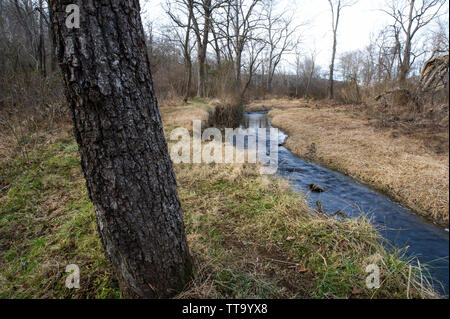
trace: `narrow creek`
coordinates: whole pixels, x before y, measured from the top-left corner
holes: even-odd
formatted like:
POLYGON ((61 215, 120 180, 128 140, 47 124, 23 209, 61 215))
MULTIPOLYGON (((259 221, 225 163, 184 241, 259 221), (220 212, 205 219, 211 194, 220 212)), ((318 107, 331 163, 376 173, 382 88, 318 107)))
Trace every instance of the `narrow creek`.
MULTIPOLYGON (((448 295, 449 291, 449 233, 418 216, 409 209, 395 202, 388 197, 368 187, 345 175, 306 161, 297 157, 284 147, 280 145, 278 156, 278 174, 288 179, 293 189, 307 195, 310 206, 316 208, 317 199, 321 202, 324 211, 330 215, 340 210, 350 218, 360 216, 362 212, 368 216, 383 238, 390 244, 399 248, 408 247, 406 256, 416 256, 422 265, 426 265, 432 277, 436 279, 435 286, 443 295, 448 295), (309 184, 317 184, 324 188, 324 192, 318 193, 310 191, 309 184)), ((241 126, 243 128, 271 128, 270 120, 266 112, 245 112, 241 126)), ((280 131, 277 143, 285 139, 287 135, 280 131)))

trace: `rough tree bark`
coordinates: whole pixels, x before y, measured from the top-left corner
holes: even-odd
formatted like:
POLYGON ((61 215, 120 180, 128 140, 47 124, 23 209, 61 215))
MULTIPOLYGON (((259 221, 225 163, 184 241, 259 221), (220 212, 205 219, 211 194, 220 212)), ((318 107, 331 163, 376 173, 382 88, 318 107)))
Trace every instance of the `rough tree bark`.
POLYGON ((50 8, 53 35, 57 48, 57 56, 64 79, 67 97, 72 113, 75 134, 81 157, 81 163, 90 197, 94 205, 99 232, 106 256, 110 259, 119 279, 119 284, 124 297, 149 298, 159 298, 172 296, 185 286, 191 275, 191 263, 182 218, 175 176, 165 140, 159 111, 153 88, 138 0, 122 1, 51 0, 50 8), (67 29, 66 24, 66 6, 73 3, 80 7, 80 28, 67 29))

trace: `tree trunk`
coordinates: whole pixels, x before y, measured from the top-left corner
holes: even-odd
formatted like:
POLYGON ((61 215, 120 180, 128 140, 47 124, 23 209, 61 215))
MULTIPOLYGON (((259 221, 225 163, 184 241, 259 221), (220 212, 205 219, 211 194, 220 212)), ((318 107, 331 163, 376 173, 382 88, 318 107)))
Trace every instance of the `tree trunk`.
POLYGON ((235 69, 236 75, 235 79, 236 83, 236 89, 238 93, 241 89, 241 72, 242 56, 242 52, 238 50, 237 49, 236 54, 235 69))
MULTIPOLYGON (((4 61, 3 42, 3 27, 2 18, 3 4, 3 0, 0 0, 0 73, 3 74, 4 70, 4 65, 5 67, 4 61)), ((0 87, 1 88, 2 88, 1 84, 0 87)))
POLYGON ((192 0, 190 0, 189 7, 188 23, 186 29, 185 40, 183 50, 184 48, 185 68, 185 88, 184 101, 186 104, 190 96, 191 87, 192 79, 192 62, 190 48, 190 34, 193 12, 193 7, 192 0))
POLYGON ((67 97, 72 114, 75 134, 81 157, 81 164, 87 184, 89 195, 94 205, 100 237, 107 256, 111 261, 119 279, 119 284, 124 297, 147 298, 160 298, 172 296, 183 288, 190 278, 192 269, 182 217, 175 176, 165 140, 159 111, 154 93, 138 0, 125 1, 113 0, 108 2, 75 0, 70 1, 80 7, 80 28, 67 29, 65 22, 66 16, 64 1, 54 0, 49 2, 53 34, 57 48, 57 56, 64 79, 67 97))
POLYGON ((402 85, 406 84, 405 83, 410 70, 411 52, 411 42, 409 38, 406 41, 405 47, 404 49, 402 62, 400 70, 399 80, 402 85))
POLYGON ((206 62, 207 47, 209 42, 208 40, 210 29, 212 25, 211 16, 211 0, 206 0, 202 5, 204 12, 204 21, 203 38, 200 36, 201 32, 194 16, 193 17, 194 29, 196 33, 198 49, 198 93, 197 91, 198 96, 202 98, 206 96, 206 79, 207 75, 206 62))
POLYGON ((198 57, 198 89, 197 93, 198 97, 203 98, 206 96, 206 83, 205 85, 206 79, 206 55, 199 54, 198 57))
POLYGON ((332 53, 332 57, 330 66, 329 83, 328 87, 329 91, 328 90, 329 99, 332 100, 334 99, 334 67, 336 51, 337 42, 336 37, 336 31, 334 31, 334 35, 332 53))
POLYGON ((211 29, 213 36, 214 44, 214 48, 216 56, 217 69, 218 68, 219 68, 221 64, 221 53, 219 44, 217 34, 214 27, 211 27, 211 29))
POLYGON ((46 60, 46 52, 45 48, 44 31, 43 7, 43 0, 39 0, 39 70, 44 77, 46 77, 47 73, 46 60))
POLYGON ((192 62, 190 57, 189 56, 186 60, 186 65, 185 70, 186 74, 185 91, 184 101, 186 104, 190 96, 190 94, 192 83, 192 62))
POLYGON ((49 23, 48 26, 48 33, 50 37, 50 42, 49 40, 50 48, 50 73, 52 73, 56 71, 57 67, 57 59, 55 51, 56 49, 56 45, 54 41, 54 38, 51 36, 52 32, 51 27, 51 23, 49 23))

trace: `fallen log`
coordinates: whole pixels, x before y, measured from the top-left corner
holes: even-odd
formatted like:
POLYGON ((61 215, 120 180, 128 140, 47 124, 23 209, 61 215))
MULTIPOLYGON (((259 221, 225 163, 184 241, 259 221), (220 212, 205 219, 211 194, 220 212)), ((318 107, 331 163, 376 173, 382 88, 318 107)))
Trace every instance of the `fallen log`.
POLYGON ((436 91, 445 88, 448 83, 449 59, 449 55, 440 57, 432 58, 426 62, 423 69, 421 73, 420 80, 421 86, 423 91, 427 91, 429 90, 436 91))

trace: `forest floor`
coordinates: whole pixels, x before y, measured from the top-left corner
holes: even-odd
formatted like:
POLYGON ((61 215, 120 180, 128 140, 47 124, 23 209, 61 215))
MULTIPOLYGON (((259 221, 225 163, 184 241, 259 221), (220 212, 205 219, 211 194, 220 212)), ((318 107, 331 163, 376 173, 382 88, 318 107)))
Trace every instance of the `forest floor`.
POLYGON ((415 123, 408 119, 398 118, 394 120, 382 119, 375 113, 370 114, 359 107, 351 105, 335 105, 325 102, 301 100, 276 99, 264 101, 256 101, 250 104, 248 110, 270 110, 271 123, 290 135, 285 144, 294 154, 348 175, 388 195, 397 201, 409 207, 422 216, 448 228, 449 220, 449 174, 448 127, 439 129, 434 126, 415 123))
MULTIPOLYGON (((189 246, 196 265, 194 279, 177 298, 429 298, 438 296, 420 283, 422 274, 398 249, 388 253, 380 242, 379 236, 366 219, 339 220, 321 215, 311 210, 302 196, 290 190, 288 183, 278 178, 259 175, 257 165, 233 164, 180 164, 175 166, 189 246), (373 263, 380 267, 381 287, 375 290, 366 288, 366 266, 373 263)), ((29 151, 25 158, 18 153, 0 158, 0 298, 121 298, 110 263, 105 259, 98 235, 93 206, 89 200, 80 166, 79 154, 70 124, 61 123, 56 131, 42 133, 42 142, 29 151), (81 288, 72 290, 65 287, 65 268, 69 263, 80 266, 81 288)), ((198 102, 186 106, 161 107, 166 136, 177 126, 192 127, 191 119, 208 120, 208 105, 198 102)))

